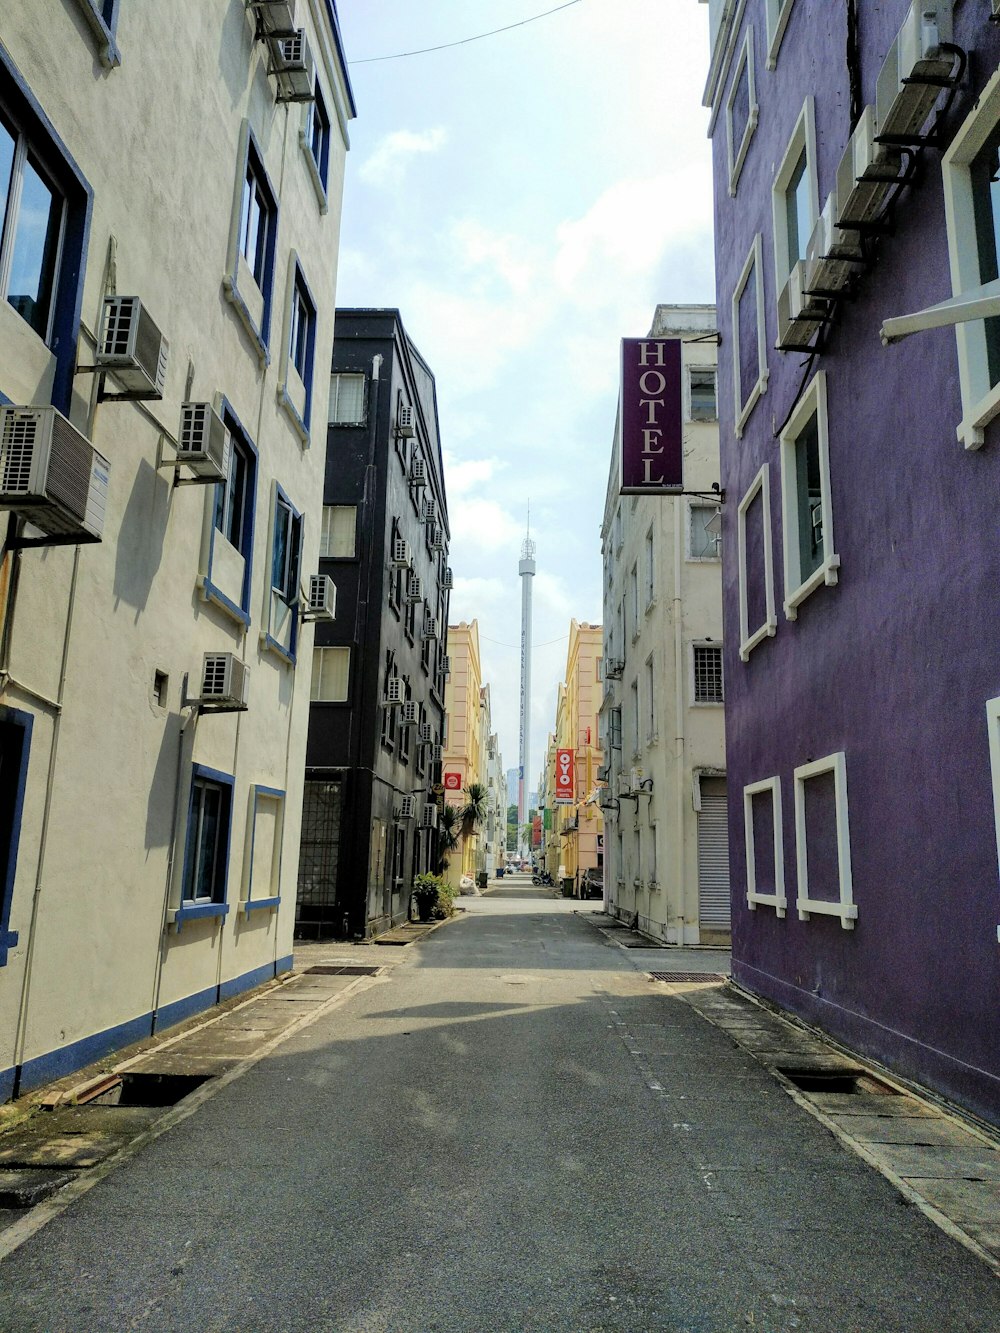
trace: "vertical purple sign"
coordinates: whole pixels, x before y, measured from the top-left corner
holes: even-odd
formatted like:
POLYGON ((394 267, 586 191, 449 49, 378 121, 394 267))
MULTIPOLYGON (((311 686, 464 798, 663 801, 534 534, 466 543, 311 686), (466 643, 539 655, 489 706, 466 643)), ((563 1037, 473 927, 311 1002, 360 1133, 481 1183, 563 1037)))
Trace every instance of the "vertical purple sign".
POLYGON ((621 493, 671 494, 683 491, 682 395, 681 390, 681 345, 678 339, 622 339, 621 404, 621 493))

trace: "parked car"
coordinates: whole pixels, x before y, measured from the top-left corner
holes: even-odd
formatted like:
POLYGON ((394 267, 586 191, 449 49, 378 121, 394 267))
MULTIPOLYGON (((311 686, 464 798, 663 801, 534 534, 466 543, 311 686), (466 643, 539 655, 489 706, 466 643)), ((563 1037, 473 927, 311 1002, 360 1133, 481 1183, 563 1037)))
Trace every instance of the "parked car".
POLYGON ((604 899, 603 868, 587 868, 582 873, 580 881, 580 899, 604 899))

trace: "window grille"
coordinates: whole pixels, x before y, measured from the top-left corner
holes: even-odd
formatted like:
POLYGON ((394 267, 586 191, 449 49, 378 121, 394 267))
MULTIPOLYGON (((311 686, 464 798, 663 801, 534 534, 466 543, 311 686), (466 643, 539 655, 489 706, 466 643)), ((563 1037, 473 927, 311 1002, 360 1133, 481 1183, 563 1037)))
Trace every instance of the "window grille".
POLYGON ((721 646, 713 645, 694 645, 694 702, 699 703, 720 703, 724 702, 722 654, 721 646))

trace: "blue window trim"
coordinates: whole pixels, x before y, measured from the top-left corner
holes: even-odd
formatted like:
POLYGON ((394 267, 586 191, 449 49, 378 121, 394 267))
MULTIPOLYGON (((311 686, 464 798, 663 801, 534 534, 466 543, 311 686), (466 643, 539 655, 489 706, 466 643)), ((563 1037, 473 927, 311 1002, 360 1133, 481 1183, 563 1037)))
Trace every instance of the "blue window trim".
POLYGON ((247 919, 253 911, 278 908, 281 902, 281 894, 265 898, 253 898, 253 857, 256 832, 256 817, 259 797, 281 801, 282 841, 279 850, 279 882, 280 880, 280 865, 283 852, 283 825, 286 790, 255 784, 251 787, 252 795, 249 861, 250 872, 247 887, 247 899, 240 904, 247 919))
POLYGON ((200 902, 184 897, 187 886, 182 879, 180 904, 173 913, 173 923, 179 931, 185 921, 209 917, 225 917, 230 909, 227 899, 232 828, 233 796, 235 785, 235 776, 198 764, 193 764, 188 805, 188 814, 184 848, 184 862, 192 833, 192 816, 196 783, 200 780, 213 783, 222 788, 226 796, 224 812, 224 849, 216 891, 218 896, 207 902, 200 902))
POLYGON ((285 361, 285 380, 279 392, 279 402, 290 416, 305 448, 311 444, 310 427, 313 394, 314 364, 317 318, 317 304, 297 256, 293 260, 288 306, 289 314, 284 353, 285 361), (294 299, 298 289, 305 296, 311 314, 306 350, 306 373, 302 378, 306 391, 304 420, 286 392, 289 369, 292 364, 290 347, 294 299))
POLYGON ((256 346, 263 367, 271 364, 269 350, 279 219, 278 197, 265 165, 263 153, 252 127, 245 121, 245 144, 241 156, 236 185, 234 248, 231 257, 231 269, 225 276, 223 285, 227 298, 236 310, 256 346), (242 200, 247 171, 252 160, 255 175, 265 189, 273 222, 268 231, 268 241, 265 253, 265 281, 261 293, 263 300, 263 315, 259 328, 238 287, 239 255, 239 234, 242 223, 242 200))
POLYGON ((267 578, 267 627, 261 636, 264 648, 273 652, 290 665, 295 666, 297 659, 297 641, 300 615, 297 598, 294 606, 290 642, 287 647, 270 634, 270 615, 273 586, 271 581, 272 573, 274 536, 274 520, 277 515, 277 500, 283 500, 293 514, 293 520, 298 522, 300 535, 297 576, 297 584, 301 579, 301 559, 303 524, 303 515, 296 508, 280 483, 275 482, 275 510, 269 544, 267 578))
POLYGON ((105 67, 110 70, 121 63, 121 54, 116 41, 116 32, 119 14, 120 0, 76 0, 79 6, 99 43, 99 54, 105 67))
POLYGON ((329 160, 332 129, 331 121, 318 79, 316 79, 314 102, 307 104, 308 116, 305 129, 300 130, 299 139, 305 157, 308 173, 316 193, 320 214, 325 215, 329 209, 328 194, 329 160), (319 109, 324 126, 319 161, 314 155, 312 143, 312 122, 315 107, 319 109))
POLYGON ((65 220, 61 256, 55 291, 51 336, 48 344, 56 359, 51 402, 67 416, 70 410, 82 305, 85 266, 93 206, 93 190, 14 64, 5 47, 0 41, 0 75, 6 75, 13 87, 7 89, 5 78, 0 78, 0 102, 7 104, 33 148, 51 174, 65 201, 65 220))
POLYGON ((11 931, 9 927, 28 768, 28 764, 34 718, 32 713, 7 707, 0 707, 0 722, 19 729, 22 733, 21 744, 13 806, 11 813, 11 837, 5 866, 0 868, 0 967, 7 964, 9 950, 17 945, 19 936, 17 931, 11 931))
POLYGON ((0 389, 0 405, 13 405, 11 400, 0 389))
POLYGON ((349 77, 349 71, 341 33, 335 0, 324 0, 327 13, 340 62, 351 118, 356 117, 357 112, 349 77))
MULTIPOLYGON (((251 621, 250 609, 259 452, 227 398, 222 397, 221 414, 230 434, 237 437, 250 456, 250 472, 244 500, 246 508, 244 526, 246 550, 241 550, 245 563, 240 605, 236 604, 212 582, 212 573, 217 529, 213 513, 211 524, 207 569, 202 585, 202 595, 248 628, 251 621)), ((218 486, 213 488, 213 505, 217 498, 218 486)))

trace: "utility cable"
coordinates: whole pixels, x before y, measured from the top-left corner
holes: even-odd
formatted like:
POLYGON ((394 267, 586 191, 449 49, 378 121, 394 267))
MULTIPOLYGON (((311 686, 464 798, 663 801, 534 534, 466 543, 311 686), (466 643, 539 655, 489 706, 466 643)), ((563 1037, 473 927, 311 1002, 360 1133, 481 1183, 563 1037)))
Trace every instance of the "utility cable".
POLYGON ((577 4, 581 0, 566 0, 566 2, 553 8, 520 21, 487 32, 474 35, 463 39, 426 48, 377 57, 364 58, 348 62, 349 66, 400 59, 452 48, 490 37, 528 24, 577 4))

